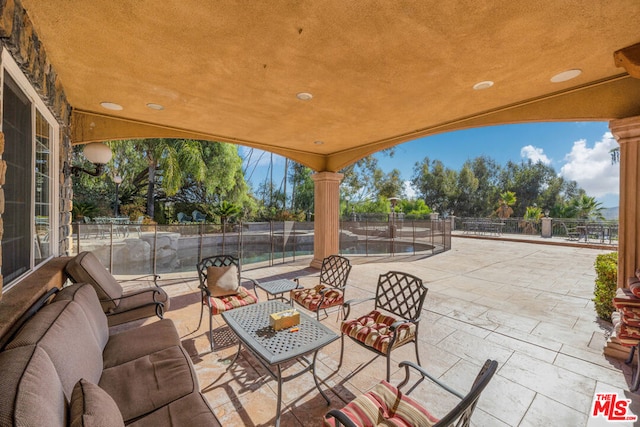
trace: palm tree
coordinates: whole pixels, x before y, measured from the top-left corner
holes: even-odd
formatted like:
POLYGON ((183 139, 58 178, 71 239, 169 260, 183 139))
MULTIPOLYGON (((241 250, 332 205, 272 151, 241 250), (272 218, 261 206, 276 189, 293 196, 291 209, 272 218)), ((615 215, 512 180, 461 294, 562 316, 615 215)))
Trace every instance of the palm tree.
POLYGON ((220 217, 222 224, 226 224, 227 219, 231 218, 237 215, 241 212, 241 208, 239 206, 229 202, 225 200, 221 202, 219 206, 214 209, 214 214, 220 217))
POLYGON ((530 206, 526 208, 526 210, 521 225, 524 229, 524 234, 537 234, 536 226, 540 221, 543 216, 542 209, 536 206, 530 206))
POLYGON ((603 208, 601 203, 596 201, 595 198, 584 194, 575 198, 570 201, 569 208, 575 217, 586 220, 595 219, 603 220, 604 218, 601 212, 603 208))
POLYGON ((516 197, 515 192, 510 191, 506 191, 500 194, 499 206, 496 211, 495 211, 499 218, 504 219, 509 218, 514 212, 512 207, 516 202, 516 197))
POLYGON ((186 181, 187 177, 191 177, 195 182, 203 182, 206 176, 207 166, 204 160, 200 141, 175 139, 143 139, 135 142, 136 148, 144 153, 148 168, 148 184, 146 200, 147 216, 154 218, 155 185, 160 182, 166 195, 170 196, 175 195, 186 181), (162 180, 158 179, 157 174, 158 170, 162 170, 162 180))

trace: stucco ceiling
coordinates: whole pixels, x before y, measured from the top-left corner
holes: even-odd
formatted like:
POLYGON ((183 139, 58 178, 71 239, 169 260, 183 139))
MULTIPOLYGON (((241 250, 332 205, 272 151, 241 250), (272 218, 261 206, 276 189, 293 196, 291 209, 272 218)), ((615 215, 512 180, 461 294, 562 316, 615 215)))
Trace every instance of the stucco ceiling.
POLYGON ((73 107, 73 142, 136 137, 192 137, 237 143, 277 152, 319 170, 334 171, 372 152, 429 134, 489 124, 550 120, 600 120, 640 115, 640 81, 614 65, 613 52, 640 42, 640 0, 622 0, 362 1, 327 0, 317 1, 95 0, 21 0, 73 107), (577 78, 561 83, 550 82, 552 76, 573 68, 583 70, 577 78), (121 112, 104 109, 99 104, 106 101, 123 105, 121 112), (490 80, 495 84, 486 90, 473 90, 475 83, 490 80), (295 95, 303 91, 313 94, 312 100, 300 101, 295 95), (149 109, 147 103, 161 104, 164 110, 149 109))

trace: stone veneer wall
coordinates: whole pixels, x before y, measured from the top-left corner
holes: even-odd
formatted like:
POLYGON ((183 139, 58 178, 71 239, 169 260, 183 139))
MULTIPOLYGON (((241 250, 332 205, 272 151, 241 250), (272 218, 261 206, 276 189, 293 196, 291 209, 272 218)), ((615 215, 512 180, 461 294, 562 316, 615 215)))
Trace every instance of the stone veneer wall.
MULTIPOLYGON (((70 162, 71 156, 70 123, 71 108, 66 98, 61 82, 47 57, 44 46, 39 39, 26 12, 18 0, 0 0, 0 40, 2 47, 7 49, 28 79, 45 104, 56 118, 60 125, 59 148, 59 178, 60 188, 59 201, 60 217, 58 222, 59 234, 58 250, 60 255, 68 255, 71 242, 71 213, 73 192, 71 178, 63 176, 62 169, 65 161, 70 162)), ((0 186, 4 186, 6 166, 4 161, 0 159, 0 186)), ((0 187, 0 215, 4 212, 4 190, 0 187)), ((4 137, 0 131, 0 156, 4 150, 4 137)), ((3 232, 3 224, 0 216, 0 240, 3 232)), ((2 297, 2 279, 0 275, 0 300, 2 297)), ((2 95, 0 86, 0 100, 2 95)))

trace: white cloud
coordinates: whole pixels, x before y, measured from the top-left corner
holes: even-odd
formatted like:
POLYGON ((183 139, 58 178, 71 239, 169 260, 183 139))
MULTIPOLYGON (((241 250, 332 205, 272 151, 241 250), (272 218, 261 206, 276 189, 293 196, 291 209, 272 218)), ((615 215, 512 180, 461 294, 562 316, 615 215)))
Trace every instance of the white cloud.
POLYGON ((417 193, 415 189, 411 183, 411 181, 405 180, 404 183, 404 193, 406 198, 409 199, 415 199, 417 195, 417 193))
POLYGON ((610 150, 619 146, 609 131, 603 135, 601 141, 596 142, 592 148, 588 147, 586 140, 574 141, 571 152, 565 156, 566 164, 560 169, 560 175, 566 179, 576 181, 580 187, 584 189, 589 196, 597 197, 601 197, 608 194, 619 194, 619 165, 611 162, 610 150))
POLYGON ((528 145, 522 148, 520 153, 521 157, 529 159, 534 163, 540 162, 546 165, 550 165, 551 161, 544 153, 542 148, 535 147, 532 145, 528 145))

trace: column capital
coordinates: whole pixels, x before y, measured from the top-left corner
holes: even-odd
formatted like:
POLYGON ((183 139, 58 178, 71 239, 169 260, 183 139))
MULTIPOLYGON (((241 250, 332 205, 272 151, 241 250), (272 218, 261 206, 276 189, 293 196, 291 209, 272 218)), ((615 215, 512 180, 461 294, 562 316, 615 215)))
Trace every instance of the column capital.
POLYGON ((640 116, 630 117, 621 119, 611 120, 609 123, 609 127, 613 135, 619 143, 623 143, 640 137, 640 116))
POLYGON ((322 171, 324 172, 317 172, 311 175, 312 180, 317 182, 324 181, 331 181, 340 183, 344 175, 340 173, 334 172, 322 171))

